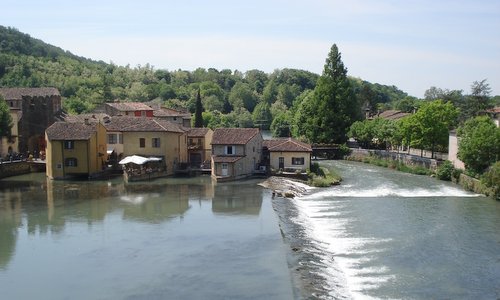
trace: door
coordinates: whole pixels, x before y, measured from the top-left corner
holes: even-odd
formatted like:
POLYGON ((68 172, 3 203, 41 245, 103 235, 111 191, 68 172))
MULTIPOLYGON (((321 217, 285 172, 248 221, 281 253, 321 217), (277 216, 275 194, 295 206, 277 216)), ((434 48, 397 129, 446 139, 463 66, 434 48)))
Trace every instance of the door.
POLYGON ((284 167, 284 157, 279 157, 279 169, 282 169, 283 171, 284 167))
POLYGON ((222 163, 222 176, 228 176, 228 164, 226 163, 222 163))

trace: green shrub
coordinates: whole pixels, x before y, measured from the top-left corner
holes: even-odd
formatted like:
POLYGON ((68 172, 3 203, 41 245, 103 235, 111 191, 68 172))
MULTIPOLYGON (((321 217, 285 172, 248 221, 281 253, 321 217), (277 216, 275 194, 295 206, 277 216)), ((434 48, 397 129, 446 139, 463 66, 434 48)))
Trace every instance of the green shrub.
POLYGON ((438 168, 436 172, 436 175, 438 179, 443 180, 450 181, 452 177, 452 174, 454 170, 454 168, 451 162, 447 160, 441 164, 438 168))
POLYGON ((481 178, 481 183, 485 185, 492 190, 494 198, 495 197, 498 201, 500 198, 500 161, 496 161, 492 166, 490 166, 487 172, 485 172, 481 178))

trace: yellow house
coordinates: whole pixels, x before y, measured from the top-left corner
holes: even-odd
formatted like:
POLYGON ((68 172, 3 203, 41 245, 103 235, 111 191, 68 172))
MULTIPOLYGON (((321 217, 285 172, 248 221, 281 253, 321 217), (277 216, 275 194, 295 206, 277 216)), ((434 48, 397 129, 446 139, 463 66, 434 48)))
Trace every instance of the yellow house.
POLYGON ((291 138, 287 138, 283 139, 278 139, 264 140, 263 144, 264 152, 267 157, 271 170, 277 170, 293 172, 298 172, 296 171, 305 172, 310 166, 312 149, 310 145, 291 138))
POLYGON ((46 140, 47 144, 46 153, 46 175, 51 179, 62 179, 74 177, 90 177, 104 169, 103 168, 105 163, 106 145, 106 128, 99 122, 90 122, 86 119, 84 123, 61 122, 57 122, 51 125, 46 131, 46 140))
POLYGON ((187 132, 179 125, 168 121, 154 118, 145 117, 115 116, 103 124, 107 128, 108 135, 112 133, 120 135, 123 149, 122 157, 137 155, 145 157, 161 157, 168 174, 173 174, 179 167, 181 163, 187 163, 187 132))
POLYGON ((191 128, 188 132, 188 155, 190 166, 198 168, 202 165, 201 164, 207 161, 210 161, 212 149, 211 146, 213 131, 208 128, 191 128))

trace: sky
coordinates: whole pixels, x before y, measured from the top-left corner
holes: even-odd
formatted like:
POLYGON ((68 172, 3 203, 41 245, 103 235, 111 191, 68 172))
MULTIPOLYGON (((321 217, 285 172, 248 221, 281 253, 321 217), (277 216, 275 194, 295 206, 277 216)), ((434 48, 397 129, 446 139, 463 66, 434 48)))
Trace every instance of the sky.
POLYGON ((492 90, 492 95, 500 95, 500 0, 404 0, 306 0, 254 0, 250 1, 224 0, 184 0, 180 1, 164 0, 87 0, 83 1, 51 0, 0 0, 2 11, 0 25, 14 27, 27 34, 80 56, 132 67, 149 63, 156 69, 176 70, 180 69, 192 71, 199 67, 245 71, 255 69, 270 73, 277 69, 296 68, 321 74, 329 51, 333 44, 337 45, 349 75, 375 83, 395 86, 413 96, 421 98, 432 85, 441 89, 462 90, 467 95, 473 82, 486 79, 492 90))

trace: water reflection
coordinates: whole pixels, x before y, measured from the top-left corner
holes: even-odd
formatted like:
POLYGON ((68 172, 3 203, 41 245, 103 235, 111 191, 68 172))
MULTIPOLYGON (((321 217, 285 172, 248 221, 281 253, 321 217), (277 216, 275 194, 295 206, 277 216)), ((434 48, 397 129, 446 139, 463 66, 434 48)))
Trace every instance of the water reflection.
POLYGON ((108 214, 121 214, 124 220, 148 223, 160 223, 182 218, 197 200, 200 207, 204 201, 211 201, 212 212, 217 215, 245 215, 256 216, 260 213, 263 196, 262 188, 258 187, 255 181, 218 184, 208 176, 189 178, 168 178, 145 183, 133 183, 125 184, 120 178, 109 181, 57 181, 47 180, 43 174, 22 176, 0 181, 0 268, 6 268, 15 251, 17 236, 25 228, 28 235, 62 234, 68 224, 76 222, 86 222, 92 229, 92 225, 102 223, 108 214))
POLYGON ((261 209, 263 196, 263 189, 257 185, 255 181, 249 181, 248 183, 242 184, 226 183, 218 184, 215 188, 215 193, 212 202, 212 212, 219 214, 236 214, 259 215, 261 209))

